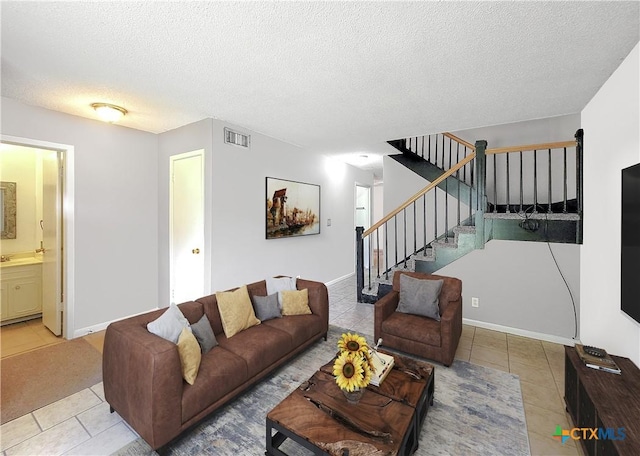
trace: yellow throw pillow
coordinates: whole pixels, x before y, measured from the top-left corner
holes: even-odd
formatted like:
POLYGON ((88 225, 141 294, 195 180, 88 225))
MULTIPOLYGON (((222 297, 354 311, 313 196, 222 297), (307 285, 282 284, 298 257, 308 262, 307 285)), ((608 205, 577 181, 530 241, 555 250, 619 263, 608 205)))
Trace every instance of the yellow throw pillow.
POLYGON ((234 291, 222 292, 215 293, 224 331, 227 338, 229 338, 241 331, 255 325, 260 324, 260 320, 256 318, 246 285, 234 291))
POLYGON ((288 290, 282 291, 282 315, 286 316, 289 315, 302 315, 313 314, 308 304, 308 289, 303 289, 301 290, 288 290))
POLYGON ((193 385, 197 375, 201 361, 201 350, 196 338, 189 329, 185 327, 181 332, 177 343, 182 369, 183 378, 191 385, 193 385))

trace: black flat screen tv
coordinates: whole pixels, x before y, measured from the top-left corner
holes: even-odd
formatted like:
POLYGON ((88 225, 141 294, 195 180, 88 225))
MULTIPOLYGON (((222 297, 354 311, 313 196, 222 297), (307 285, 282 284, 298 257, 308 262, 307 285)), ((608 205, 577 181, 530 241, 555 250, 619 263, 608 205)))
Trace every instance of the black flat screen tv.
POLYGON ((622 190, 621 243, 621 309, 640 324, 640 163, 622 170, 622 190))

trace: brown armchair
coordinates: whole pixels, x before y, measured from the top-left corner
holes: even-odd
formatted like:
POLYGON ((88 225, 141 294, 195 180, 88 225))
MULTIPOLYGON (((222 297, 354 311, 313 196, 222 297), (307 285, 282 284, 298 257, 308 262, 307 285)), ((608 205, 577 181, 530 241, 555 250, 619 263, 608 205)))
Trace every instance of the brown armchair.
POLYGON ((440 362, 448 367, 453 362, 462 330, 462 282, 457 278, 406 271, 397 271, 393 277, 393 290, 375 303, 374 326, 374 340, 383 339, 382 345, 397 350, 440 362), (439 309, 440 321, 420 315, 416 315, 397 311, 400 297, 400 278, 403 274, 419 279, 444 280, 439 295, 439 309))

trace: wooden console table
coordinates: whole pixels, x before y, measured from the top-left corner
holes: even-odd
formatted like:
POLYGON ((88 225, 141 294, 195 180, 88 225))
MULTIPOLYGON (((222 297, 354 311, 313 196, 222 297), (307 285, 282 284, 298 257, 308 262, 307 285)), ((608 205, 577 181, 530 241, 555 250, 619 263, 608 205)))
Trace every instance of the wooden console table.
POLYGON ((640 455, 640 370, 627 358, 612 356, 623 374, 619 375, 593 369, 584 365, 573 347, 565 346, 565 400, 566 406, 576 428, 592 428, 610 429, 609 438, 603 439, 581 438, 580 441, 586 454, 590 456, 629 455, 640 455), (624 439, 613 439, 621 436, 619 429, 624 428, 624 439))

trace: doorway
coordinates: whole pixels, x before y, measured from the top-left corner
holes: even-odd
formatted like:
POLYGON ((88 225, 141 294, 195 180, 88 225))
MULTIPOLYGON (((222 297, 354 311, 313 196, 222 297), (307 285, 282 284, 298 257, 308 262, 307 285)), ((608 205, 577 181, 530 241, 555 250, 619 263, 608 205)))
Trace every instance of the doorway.
MULTIPOLYGON (((356 184, 355 207, 355 227, 359 226, 364 227, 365 231, 371 226, 371 187, 356 184)), ((369 238, 368 236, 364 241, 364 266, 366 270, 370 265, 369 257, 370 253, 369 238)))
POLYGON ((170 302, 176 304, 195 299, 200 296, 204 295, 204 260, 205 256, 204 247, 204 149, 177 155, 170 157, 170 302))
POLYGON ((13 323, 41 317, 45 327, 55 336, 61 336, 66 330, 63 326, 63 226, 63 198, 64 150, 43 148, 8 142, 3 139, 0 148, 2 167, 0 179, 13 185, 16 190, 13 212, 15 218, 12 222, 14 229, 13 236, 9 238, 3 235, 1 251, 3 257, 2 300, 2 324, 13 323))

